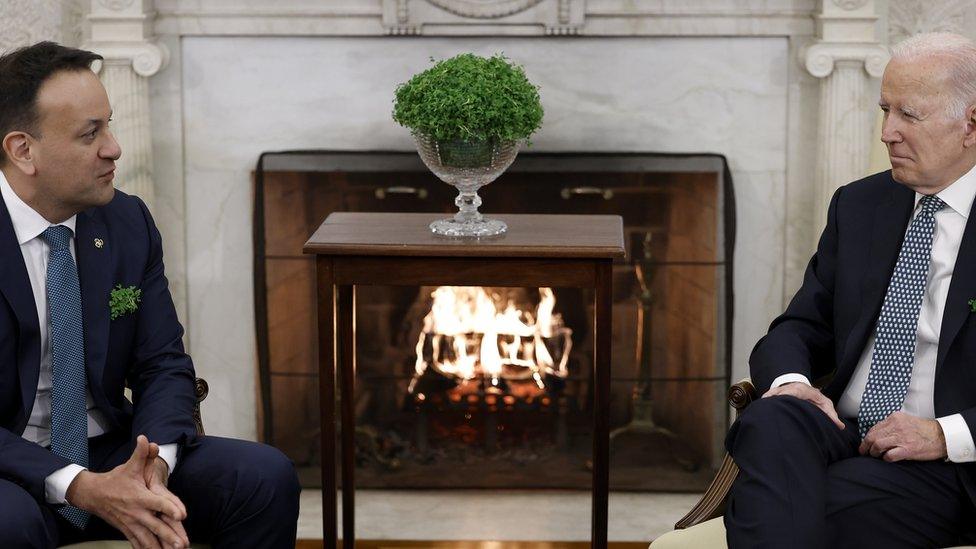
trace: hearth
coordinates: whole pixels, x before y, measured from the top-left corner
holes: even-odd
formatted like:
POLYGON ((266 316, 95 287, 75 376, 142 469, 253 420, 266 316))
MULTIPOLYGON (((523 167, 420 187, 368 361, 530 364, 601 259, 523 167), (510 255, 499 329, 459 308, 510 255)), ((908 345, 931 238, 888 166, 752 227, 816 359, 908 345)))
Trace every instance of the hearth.
MULTIPOLYGON (((498 288, 410 287, 363 286, 357 291, 358 361, 356 399, 357 487, 502 487, 588 488, 592 393, 589 293, 571 288, 498 288)), ((701 491, 722 454, 721 437, 728 423, 723 395, 729 381, 730 281, 733 230, 731 181, 722 158, 704 155, 523 153, 509 171, 482 192, 495 213, 611 213, 623 216, 630 256, 614 266, 612 427, 620 428, 612 444, 611 485, 614 489, 701 491), (651 420, 667 430, 642 428, 651 420)), ((297 463, 304 485, 317 486, 319 465, 314 264, 301 254, 301 244, 326 215, 334 211, 452 211, 453 190, 428 174, 415 153, 305 152, 264 154, 256 172, 255 277, 264 439, 284 450, 297 463)))

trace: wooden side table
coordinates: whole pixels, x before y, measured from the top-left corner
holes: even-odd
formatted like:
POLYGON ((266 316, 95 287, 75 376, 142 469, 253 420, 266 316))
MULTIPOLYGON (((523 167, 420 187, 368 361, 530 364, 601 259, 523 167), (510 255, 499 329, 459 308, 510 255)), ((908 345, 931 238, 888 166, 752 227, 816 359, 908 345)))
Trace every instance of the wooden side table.
POLYGON ((509 227, 505 235, 483 239, 453 239, 432 235, 427 225, 445 214, 332 213, 306 242, 303 252, 317 255, 317 264, 324 547, 334 549, 338 544, 337 520, 336 429, 335 416, 337 364, 341 394, 341 462, 344 547, 354 547, 354 457, 355 298, 357 285, 423 285, 592 288, 594 292, 594 404, 592 495, 592 548, 607 548, 609 461, 609 397, 610 393, 612 260, 625 255, 621 217, 617 216, 577 215, 498 215, 509 227))

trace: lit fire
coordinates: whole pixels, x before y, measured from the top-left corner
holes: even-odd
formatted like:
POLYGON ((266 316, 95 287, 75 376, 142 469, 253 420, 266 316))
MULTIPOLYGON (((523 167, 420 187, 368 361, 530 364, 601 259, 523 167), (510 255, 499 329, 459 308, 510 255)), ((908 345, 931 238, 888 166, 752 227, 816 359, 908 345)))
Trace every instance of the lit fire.
MULTIPOLYGON (((540 301, 534 312, 520 309, 511 299, 500 308, 500 295, 490 295, 483 287, 459 287, 441 286, 432 292, 433 303, 423 322, 423 329, 416 345, 416 374, 410 386, 410 392, 415 393, 418 381, 430 369, 459 384, 476 381, 485 383, 485 389, 500 392, 508 391, 510 383, 531 383, 541 390, 546 389, 547 376, 566 377, 572 330, 564 326, 561 315, 554 313, 556 300, 551 288, 540 288, 540 301)), ((419 391, 417 398, 422 400, 426 397, 419 391)))

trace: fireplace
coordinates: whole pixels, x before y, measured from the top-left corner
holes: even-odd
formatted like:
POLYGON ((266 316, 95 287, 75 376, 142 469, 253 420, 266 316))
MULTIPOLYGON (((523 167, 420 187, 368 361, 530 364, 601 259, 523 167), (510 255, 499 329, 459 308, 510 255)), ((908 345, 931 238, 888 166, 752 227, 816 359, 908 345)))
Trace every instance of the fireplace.
MULTIPOLYGON (((592 343, 588 292, 566 288, 490 288, 408 287, 392 285, 359 287, 357 294, 358 356, 356 397, 357 485, 361 487, 434 488, 587 488, 589 484, 592 343)), ((482 191, 485 212, 621 214, 629 256, 614 265, 614 319, 611 406, 611 488, 629 490, 701 491, 722 456, 721 440, 729 419, 723 397, 730 371, 731 252, 734 235, 732 184, 723 158, 709 155, 523 153, 505 175, 482 191)), ((426 171, 415 152, 299 152, 263 154, 255 174, 255 288, 264 438, 294 459, 306 487, 319 484, 317 365, 314 262, 300 251, 309 233, 332 211, 452 211, 454 190, 426 171)))

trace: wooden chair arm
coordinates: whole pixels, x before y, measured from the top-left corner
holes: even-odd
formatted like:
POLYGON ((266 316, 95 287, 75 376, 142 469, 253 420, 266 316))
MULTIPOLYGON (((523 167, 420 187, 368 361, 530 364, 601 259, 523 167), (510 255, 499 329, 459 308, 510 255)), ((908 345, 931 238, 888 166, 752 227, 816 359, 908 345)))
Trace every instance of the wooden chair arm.
POLYGON ((727 393, 729 403, 736 411, 736 418, 752 402, 758 397, 757 390, 751 382, 750 378, 746 378, 730 387, 727 393))
POLYGON ((198 435, 202 436, 205 434, 200 411, 200 403, 207 398, 209 391, 208 383, 202 378, 195 378, 195 391, 196 401, 193 408, 193 419, 195 423, 198 435))
MULTIPOLYGON (((716 474, 698 503, 682 518, 675 525, 675 529, 684 529, 723 515, 727 497, 732 485, 738 474, 739 470, 730 455, 726 454, 716 474)), ((730 387, 727 394, 729 403, 736 411, 737 418, 747 406, 757 398, 757 391, 749 379, 744 379, 730 387)))

